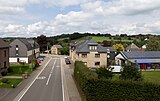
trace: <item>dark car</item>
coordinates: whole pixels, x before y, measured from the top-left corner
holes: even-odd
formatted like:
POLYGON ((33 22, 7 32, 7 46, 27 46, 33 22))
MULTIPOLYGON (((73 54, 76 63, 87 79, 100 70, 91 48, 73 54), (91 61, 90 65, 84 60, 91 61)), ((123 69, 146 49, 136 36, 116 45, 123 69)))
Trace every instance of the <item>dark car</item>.
POLYGON ((71 64, 70 60, 67 58, 65 58, 66 65, 67 64, 71 64))

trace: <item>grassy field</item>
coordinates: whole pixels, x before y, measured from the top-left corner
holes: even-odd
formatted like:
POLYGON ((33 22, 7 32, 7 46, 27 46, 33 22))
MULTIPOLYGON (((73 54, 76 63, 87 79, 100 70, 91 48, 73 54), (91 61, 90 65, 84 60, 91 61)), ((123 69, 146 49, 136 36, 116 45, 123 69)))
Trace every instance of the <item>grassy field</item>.
POLYGON ((13 88, 12 86, 13 84, 15 88, 22 80, 23 79, 11 78, 7 78, 8 82, 9 83, 4 83, 0 82, 0 88, 13 88))
POLYGON ((9 76, 23 76, 21 75, 27 73, 30 74, 32 73, 32 71, 29 65, 27 64, 23 65, 15 64, 10 64, 10 66, 13 71, 13 72, 6 74, 9 76))
POLYGON ((112 38, 113 39, 109 39, 109 37, 105 37, 95 36, 89 36, 92 37, 93 40, 97 42, 103 42, 104 40, 111 41, 111 40, 116 41, 129 42, 133 42, 133 40, 128 40, 124 39, 120 40, 115 40, 112 38))
POLYGON ((160 71, 142 71, 142 74, 144 78, 144 81, 148 82, 157 83, 155 84, 160 84, 160 71))
MULTIPOLYGON (((142 75, 145 82, 149 82, 157 84, 160 84, 160 71, 142 71, 142 75)), ((119 75, 121 74, 115 74, 112 79, 112 80, 116 80, 119 79, 119 75)))

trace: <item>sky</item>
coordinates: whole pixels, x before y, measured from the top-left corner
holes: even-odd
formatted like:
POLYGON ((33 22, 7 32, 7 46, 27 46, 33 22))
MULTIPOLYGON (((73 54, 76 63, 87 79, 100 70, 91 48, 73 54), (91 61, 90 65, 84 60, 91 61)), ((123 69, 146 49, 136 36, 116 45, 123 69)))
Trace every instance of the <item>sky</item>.
POLYGON ((47 36, 52 36, 76 32, 85 33, 85 32, 94 33, 109 33, 113 35, 118 34, 126 34, 130 35, 141 34, 160 34, 160 0, 0 0, 0 37, 35 37, 43 34, 47 36))

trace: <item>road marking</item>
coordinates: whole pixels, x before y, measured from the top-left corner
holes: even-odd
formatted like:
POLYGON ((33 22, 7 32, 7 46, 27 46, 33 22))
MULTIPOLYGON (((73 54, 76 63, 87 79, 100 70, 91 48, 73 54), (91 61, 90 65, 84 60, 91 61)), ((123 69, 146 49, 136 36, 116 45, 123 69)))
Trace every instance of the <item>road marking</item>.
POLYGON ((52 74, 50 74, 46 83, 46 85, 48 85, 51 75, 52 74))
POLYGON ((16 97, 13 101, 20 101, 25 94, 33 84, 36 80, 38 77, 46 67, 51 60, 51 57, 50 59, 45 65, 41 71, 39 73, 34 79, 31 83, 27 88, 25 87, 16 97), (25 91, 24 92, 24 90, 25 90, 25 91), (21 93, 22 93, 22 94, 21 95, 21 93))
POLYGON ((63 79, 64 81, 63 76, 63 74, 64 72, 62 68, 62 59, 60 59, 61 61, 61 74, 62 86, 62 91, 63 95, 62 93, 63 97, 63 101, 65 101, 64 98, 64 84, 63 79))
POLYGON ((41 76, 36 79, 45 79, 47 77, 43 76, 41 76))
POLYGON ((56 59, 55 60, 53 66, 50 73, 47 81, 46 84, 47 86, 49 84, 50 78, 52 74, 54 67, 55 67, 56 59))

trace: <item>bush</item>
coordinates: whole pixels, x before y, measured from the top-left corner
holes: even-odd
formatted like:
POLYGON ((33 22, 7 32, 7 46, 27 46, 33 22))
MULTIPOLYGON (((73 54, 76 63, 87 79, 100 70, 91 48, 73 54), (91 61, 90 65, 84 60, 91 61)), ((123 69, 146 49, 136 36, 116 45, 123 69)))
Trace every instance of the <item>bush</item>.
POLYGON ((1 79, 0 80, 2 83, 9 83, 8 80, 9 79, 3 78, 1 79))
POLYGON ((7 70, 4 70, 1 72, 2 76, 6 76, 8 72, 7 70))
POLYGON ((140 81, 126 80, 121 80, 115 81, 108 79, 98 79, 98 75, 94 72, 89 71, 89 70, 82 62, 76 61, 75 63, 74 76, 77 81, 79 84, 86 97, 86 100, 89 101, 160 101, 160 85, 153 84, 140 81))
POLYGON ((8 73, 14 72, 13 71, 13 70, 10 66, 8 69, 8 73))
POLYGON ((96 69, 96 73, 98 74, 98 78, 100 79, 104 79, 102 78, 107 79, 111 79, 113 75, 111 74, 113 74, 111 70, 110 69, 110 68, 103 66, 105 67, 101 67, 96 69))
POLYGON ((132 80, 139 81, 143 79, 141 74, 141 70, 140 72, 136 64, 131 63, 129 64, 124 64, 123 68, 123 72, 122 70, 121 73, 120 78, 126 80, 127 79, 132 80))

